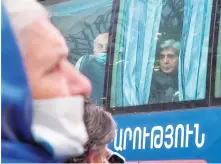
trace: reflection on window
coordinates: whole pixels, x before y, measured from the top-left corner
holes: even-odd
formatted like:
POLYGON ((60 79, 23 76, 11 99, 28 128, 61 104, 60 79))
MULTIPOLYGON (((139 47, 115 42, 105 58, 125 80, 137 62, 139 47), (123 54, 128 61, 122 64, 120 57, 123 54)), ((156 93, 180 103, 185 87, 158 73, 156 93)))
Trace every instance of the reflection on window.
POLYGON ((205 99, 206 85, 207 64, 209 40, 210 26, 212 6, 213 0, 197 0, 193 1, 187 0, 175 0, 171 1, 165 0, 132 0, 128 1, 120 1, 120 6, 118 20, 112 76, 111 97, 111 107, 130 106, 171 102, 180 101, 205 99))
POLYGON ((220 20, 219 35, 218 47, 217 56, 217 61, 216 76, 216 80, 215 93, 215 97, 221 97, 221 22, 220 20))
POLYGON ((100 1, 94 0, 84 0, 80 1, 76 0, 71 0, 71 1, 60 3, 55 5, 47 6, 50 13, 52 22, 56 25, 63 35, 64 36, 69 47, 70 54, 69 55, 69 59, 76 67, 80 71, 90 79, 92 86, 92 91, 91 100, 100 106, 103 102, 105 68, 107 52, 108 39, 108 35, 112 10, 112 6, 113 0, 104 0, 100 1))

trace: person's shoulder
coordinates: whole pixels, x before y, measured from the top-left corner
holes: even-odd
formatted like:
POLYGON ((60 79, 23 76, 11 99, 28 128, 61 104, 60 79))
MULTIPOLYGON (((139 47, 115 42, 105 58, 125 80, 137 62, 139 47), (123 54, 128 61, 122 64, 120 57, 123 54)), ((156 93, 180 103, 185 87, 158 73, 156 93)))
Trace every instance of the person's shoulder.
POLYGON ((51 162, 49 163, 55 162, 59 162, 54 159, 53 159, 51 155, 42 148, 41 147, 36 145, 33 143, 32 143, 12 142, 7 140, 2 140, 2 156, 1 154, 2 162, 5 163, 40 163, 51 162))
POLYGON ((84 55, 78 60, 81 60, 82 63, 87 64, 89 61, 90 63, 90 61, 93 57, 93 55, 84 55))
POLYGON ((88 55, 84 55, 82 59, 84 59, 88 61, 89 61, 95 58, 95 56, 90 54, 88 55))

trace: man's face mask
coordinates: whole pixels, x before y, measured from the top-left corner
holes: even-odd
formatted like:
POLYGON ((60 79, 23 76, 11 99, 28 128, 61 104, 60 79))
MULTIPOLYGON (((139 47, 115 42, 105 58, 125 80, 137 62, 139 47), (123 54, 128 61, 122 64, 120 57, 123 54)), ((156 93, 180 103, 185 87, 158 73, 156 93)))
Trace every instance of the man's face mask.
POLYGON ((83 119, 84 109, 84 100, 83 96, 75 96, 71 97, 63 98, 59 98, 44 100, 35 100, 33 104, 33 112, 32 133, 35 141, 43 145, 48 151, 52 153, 54 157, 59 158, 65 158, 71 156, 77 156, 83 153, 83 144, 85 144, 88 138, 85 127, 83 119))
POLYGON ((106 63, 106 61, 107 53, 100 53, 93 55, 95 56, 97 61, 101 63, 106 63))

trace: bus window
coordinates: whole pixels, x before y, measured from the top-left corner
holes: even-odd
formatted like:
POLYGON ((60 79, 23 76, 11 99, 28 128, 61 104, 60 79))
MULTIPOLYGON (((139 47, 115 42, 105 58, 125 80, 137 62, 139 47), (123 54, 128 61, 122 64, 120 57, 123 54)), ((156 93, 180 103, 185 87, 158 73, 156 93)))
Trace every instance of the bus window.
POLYGON ((220 20, 219 35, 218 47, 217 54, 217 62, 216 67, 217 65, 216 70, 216 76, 215 91, 215 97, 221 97, 221 22, 220 20))
POLYGON ((206 82, 210 28, 210 26, 213 0, 198 0, 194 1, 186 0, 175 0, 171 1, 163 0, 132 0, 128 1, 119 1, 118 23, 116 29, 116 38, 114 51, 110 98, 110 107, 114 108, 116 107, 133 106, 147 104, 154 104, 183 101, 197 100, 201 100, 205 98, 206 90, 206 82))
POLYGON ((56 25, 56 26, 64 36, 69 47, 69 59, 78 70, 88 77, 91 82, 93 90, 90 99, 95 103, 102 106, 103 100, 104 85, 105 71, 106 59, 107 55, 108 35, 110 26, 110 22, 112 10, 112 6, 113 0, 105 0, 101 1, 93 0, 69 0, 71 1, 62 2, 47 6, 50 14, 52 23, 56 25))

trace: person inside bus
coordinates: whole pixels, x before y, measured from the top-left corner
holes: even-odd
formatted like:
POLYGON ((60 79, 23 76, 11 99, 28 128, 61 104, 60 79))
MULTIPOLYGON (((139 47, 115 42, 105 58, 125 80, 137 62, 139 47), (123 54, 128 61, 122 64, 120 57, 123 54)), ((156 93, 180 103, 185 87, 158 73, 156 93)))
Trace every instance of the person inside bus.
POLYGON ((103 103, 104 85, 105 71, 106 59, 107 55, 108 37, 108 33, 102 33, 98 35, 94 41, 94 54, 92 55, 85 55, 80 58, 77 62, 75 66, 78 70, 84 74, 90 81, 92 85, 92 93, 90 97, 91 100, 98 105, 102 105, 103 103))
POLYGON ((85 153, 82 155, 77 157, 73 157, 67 160, 66 163, 109 163, 108 159, 110 155, 110 151, 107 147, 107 144, 113 140, 115 138, 116 134, 116 129, 117 127, 115 122, 113 118, 110 113, 104 110, 103 108, 89 102, 86 102, 85 106, 84 121, 87 131, 89 138, 88 142, 84 145, 85 153))
POLYGON ((2 152, 0 161, 12 163, 16 162, 23 163, 29 163, 62 162, 68 157, 80 155, 83 151, 83 146, 87 141, 88 137, 83 119, 84 105, 84 97, 88 97, 91 92, 91 85, 88 79, 78 71, 74 67, 67 59, 68 49, 64 39, 60 33, 50 21, 47 11, 36 0, 3 0, 2 5, 2 61, 2 89, 1 96, 2 94, 1 142, 2 140, 1 148, 2 152))
POLYGON ((155 71, 153 72, 151 86, 149 100, 149 104, 159 103, 163 103, 177 101, 178 99, 177 94, 178 96, 178 65, 180 49, 180 42, 171 39, 163 42, 160 46, 160 52, 159 57, 160 57, 159 61, 160 65, 160 69, 159 71, 155 71))

